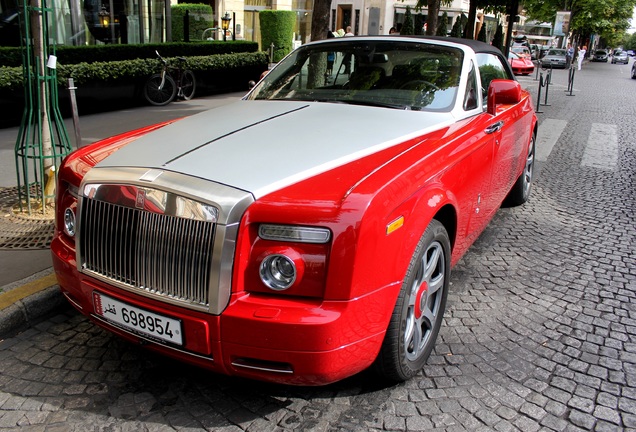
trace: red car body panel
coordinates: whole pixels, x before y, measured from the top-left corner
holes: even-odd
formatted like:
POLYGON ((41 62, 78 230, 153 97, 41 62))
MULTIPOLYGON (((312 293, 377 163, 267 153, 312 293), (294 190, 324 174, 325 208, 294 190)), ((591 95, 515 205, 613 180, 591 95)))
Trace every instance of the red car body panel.
POLYGON ((56 234, 51 246, 54 266, 62 291, 73 305, 97 324, 132 342, 145 342, 145 338, 122 329, 94 314, 93 293, 99 292, 136 307, 181 320, 184 344, 179 348, 156 342, 146 345, 152 350, 220 373, 289 384, 314 385, 331 383, 363 370, 371 365, 378 354, 411 257, 422 233, 433 218, 443 220, 451 238, 453 266, 458 261, 492 218, 510 189, 522 172, 536 122, 530 95, 516 84, 509 94, 521 102, 490 105, 491 110, 395 145, 265 195, 250 205, 241 219, 237 237, 229 303, 219 316, 156 300, 106 283, 78 271, 74 240, 64 233, 61 223, 65 207, 74 205, 70 185, 77 187, 89 169, 120 146, 164 124, 135 131, 88 146, 70 155, 59 172, 56 234), (273 293, 259 281, 259 257, 279 249, 305 257, 303 286, 294 286, 283 293, 273 293), (258 238, 258 228, 261 223, 325 227, 330 230, 332 237, 328 244, 278 244, 258 238), (504 125, 495 133, 486 132, 495 121, 504 125), (402 227, 390 232, 388 226, 402 218, 402 227))

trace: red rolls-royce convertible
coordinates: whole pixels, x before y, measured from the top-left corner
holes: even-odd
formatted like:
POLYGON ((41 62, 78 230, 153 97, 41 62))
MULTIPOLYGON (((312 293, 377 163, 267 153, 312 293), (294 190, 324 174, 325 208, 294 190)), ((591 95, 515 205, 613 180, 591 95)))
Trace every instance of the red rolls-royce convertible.
POLYGON ((336 38, 303 45, 280 62, 239 102, 176 121, 156 125, 97 142, 69 155, 58 171, 56 231, 51 248, 61 291, 77 309, 103 328, 159 353, 224 374, 295 385, 325 385, 370 368, 389 381, 409 380, 421 370, 434 346, 443 319, 451 269, 487 225, 504 200, 513 205, 525 203, 531 190, 537 122, 530 95, 519 86, 502 52, 481 42, 431 37, 386 36, 336 38))

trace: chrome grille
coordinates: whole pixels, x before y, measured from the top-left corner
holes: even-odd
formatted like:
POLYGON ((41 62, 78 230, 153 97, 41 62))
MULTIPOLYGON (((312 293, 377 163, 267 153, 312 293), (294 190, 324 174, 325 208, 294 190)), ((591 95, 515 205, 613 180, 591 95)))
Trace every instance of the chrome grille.
POLYGON ((80 215, 80 243, 82 268, 135 289, 170 298, 177 301, 200 305, 209 305, 209 292, 215 230, 216 224, 212 222, 157 213, 94 199, 83 197, 80 215))

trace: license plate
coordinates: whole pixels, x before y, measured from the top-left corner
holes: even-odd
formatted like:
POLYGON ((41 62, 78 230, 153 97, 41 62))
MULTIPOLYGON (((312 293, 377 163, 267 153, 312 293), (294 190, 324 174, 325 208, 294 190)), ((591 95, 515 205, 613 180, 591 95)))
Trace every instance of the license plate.
POLYGON ((139 334, 147 336, 154 339, 182 346, 183 342, 181 324, 180 320, 151 312, 125 303, 98 292, 93 292, 93 296, 95 313, 108 321, 139 334))

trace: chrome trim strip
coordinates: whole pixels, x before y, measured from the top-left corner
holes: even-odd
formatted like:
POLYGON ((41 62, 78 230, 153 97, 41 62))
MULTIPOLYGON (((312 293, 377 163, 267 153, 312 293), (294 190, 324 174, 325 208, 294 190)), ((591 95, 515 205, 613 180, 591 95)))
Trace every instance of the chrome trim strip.
POLYGON ((278 369, 252 365, 240 363, 234 360, 231 364, 235 367, 240 368, 267 372, 287 374, 294 374, 293 370, 287 369, 278 369))
MULTIPOLYGON (((148 168, 94 168, 87 173, 82 182, 78 210, 77 245, 76 256, 78 271, 122 289, 178 306, 219 315, 228 304, 231 292, 233 263, 239 224, 246 209, 255 200, 250 193, 206 180, 168 171, 164 171, 151 185, 140 180, 148 168), (93 244, 86 246, 87 250, 83 250, 82 216, 84 196, 88 195, 108 203, 107 192, 120 193, 122 186, 131 186, 125 192, 130 192, 125 203, 121 204, 131 212, 141 212, 144 223, 149 225, 146 233, 160 226, 157 217, 180 218, 187 219, 190 238, 211 235, 197 231, 197 221, 213 224, 214 239, 210 249, 212 253, 208 275, 207 305, 176 298, 148 290, 144 286, 155 286, 160 276, 161 263, 155 258, 162 253, 169 253, 184 241, 182 236, 173 231, 165 241, 168 247, 161 250, 162 246, 143 235, 134 240, 143 244, 135 249, 143 251, 144 255, 128 253, 130 261, 122 260, 120 255, 116 256, 121 266, 141 266, 146 270, 144 282, 138 286, 131 285, 132 280, 121 281, 114 279, 110 271, 115 263, 113 255, 105 252, 118 244, 110 244, 103 247, 93 244), (93 254, 105 271, 98 272, 87 269, 83 264, 85 253, 93 254), (130 193, 144 190, 150 197, 149 203, 145 201, 143 210, 135 209, 137 198, 130 193), (200 210, 214 208, 216 223, 210 222, 211 212, 192 212, 193 208, 200 210), (149 206, 156 211, 148 211, 149 206), (183 206, 189 209, 182 212, 183 206)), ((200 284, 204 274, 183 274, 172 262, 173 266, 164 273, 169 280, 176 280, 188 289, 192 289, 197 280, 200 284)), ((86 223, 102 228, 104 221, 95 219, 97 215, 91 214, 92 219, 86 223)), ((185 290, 180 294, 189 299, 196 298, 195 292, 185 290)), ((107 241, 116 241, 108 236, 106 230, 98 234, 107 241)), ((133 236, 133 229, 127 225, 125 236, 133 236)), ((118 245, 125 248, 130 245, 118 245)))

